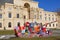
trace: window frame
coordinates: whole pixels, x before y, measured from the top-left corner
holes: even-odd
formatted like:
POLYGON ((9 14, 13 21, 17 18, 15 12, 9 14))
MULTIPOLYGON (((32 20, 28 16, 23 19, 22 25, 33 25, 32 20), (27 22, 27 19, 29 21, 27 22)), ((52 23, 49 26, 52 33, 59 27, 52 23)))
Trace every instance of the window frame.
POLYGON ((2 28, 2 23, 0 21, 0 28, 2 28))
POLYGON ((51 27, 51 24, 49 24, 49 27, 51 27))
POLYGON ((12 26, 11 22, 9 22, 8 25, 9 28, 13 27, 12 26))
POLYGON ((53 23, 53 28, 55 26, 53 23))
POLYGON ((42 15, 41 15, 39 17, 42 21, 42 15))
POLYGON ((36 15, 34 15, 34 19, 36 19, 36 15))
POLYGON ((20 22, 17 22, 17 26, 20 26, 20 22))
POLYGON ((17 18, 19 18, 19 14, 17 14, 17 18))
POLYGON ((49 16, 49 21, 51 21, 51 18, 49 16))
POLYGON ((8 17, 11 18, 12 18, 12 14, 13 13, 9 12, 8 17))
POLYGON ((2 17, 2 13, 0 16, 0 20, 2 17))
POLYGON ((45 17, 45 22, 47 19, 47 17, 45 17))

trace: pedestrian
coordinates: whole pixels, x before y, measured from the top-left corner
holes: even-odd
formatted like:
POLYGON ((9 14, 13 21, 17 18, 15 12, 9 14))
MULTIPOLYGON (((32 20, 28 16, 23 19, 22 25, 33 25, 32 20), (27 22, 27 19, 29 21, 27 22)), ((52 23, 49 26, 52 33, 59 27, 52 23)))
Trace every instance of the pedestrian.
POLYGON ((21 32, 23 37, 24 37, 25 31, 25 26, 21 26, 21 32))
POLYGON ((14 30, 16 37, 19 37, 21 33, 21 27, 18 23, 18 26, 15 26, 14 30))

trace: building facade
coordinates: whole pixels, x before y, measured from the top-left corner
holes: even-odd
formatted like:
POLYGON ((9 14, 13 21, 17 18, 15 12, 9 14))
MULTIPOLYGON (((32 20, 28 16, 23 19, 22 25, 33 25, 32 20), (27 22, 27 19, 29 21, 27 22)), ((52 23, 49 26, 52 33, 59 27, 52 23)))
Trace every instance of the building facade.
POLYGON ((25 23, 23 22, 35 22, 44 24, 47 23, 53 22, 53 23, 48 25, 47 28, 57 28, 58 27, 57 24, 58 22, 55 20, 57 20, 56 13, 54 12, 48 12, 43 9, 38 7, 38 2, 37 2, 30 0, 14 0, 13 3, 9 3, 5 2, 5 4, 0 6, 0 30, 13 30, 15 26, 17 26, 19 23, 21 26, 25 23), (56 21, 57 22, 54 22, 52 21, 56 21))
POLYGON ((58 24, 58 29, 60 29, 60 10, 59 9, 56 15, 58 24))

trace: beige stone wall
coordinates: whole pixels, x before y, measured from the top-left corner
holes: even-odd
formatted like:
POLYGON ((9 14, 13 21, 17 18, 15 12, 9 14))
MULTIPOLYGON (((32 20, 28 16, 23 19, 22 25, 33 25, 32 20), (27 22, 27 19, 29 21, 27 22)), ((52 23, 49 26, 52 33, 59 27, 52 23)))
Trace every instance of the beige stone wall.
POLYGON ((19 6, 23 6, 24 8, 24 4, 27 3, 31 6, 30 7, 38 8, 38 2, 30 1, 24 1, 20 0, 16 1, 18 0, 14 0, 14 4, 19 6))
POLYGON ((57 28, 58 26, 57 26, 58 22, 56 21, 57 19, 55 12, 47 12, 46 14, 47 14, 47 20, 45 21, 45 24, 47 22, 49 23, 49 22, 53 22, 53 23, 51 23, 51 27, 48 25, 48 27, 47 28, 57 28), (49 20, 49 17, 50 17, 50 20, 49 20), (54 22, 55 20, 56 22, 54 22), (53 25, 54 24, 54 26, 53 25), (50 16, 49 15, 50 15, 50 16), (54 19, 53 18, 54 18, 54 19))
POLYGON ((56 28, 60 29, 60 14, 59 16, 56 12, 57 21, 58 23, 58 27, 56 28))
POLYGON ((2 28, 1 26, 0 30, 3 30, 4 25, 3 27, 4 23, 4 7, 5 6, 1 5, 0 10, 0 14, 2 14, 2 18, 0 18, 0 23, 2 23, 2 28))
MULTIPOLYGON (((51 22, 56 21, 56 16, 54 12, 47 12, 47 11, 45 11, 44 9, 41 8, 38 8, 38 3, 37 2, 32 2, 32 1, 21 1, 21 0, 18 0, 18 1, 14 0, 14 4, 10 4, 10 3, 5 3, 6 4, 1 7, 3 11, 0 11, 1 14, 2 14, 2 19, 0 19, 1 24, 2 23, 2 28, 0 28, 0 30, 3 30, 5 26, 6 30, 13 30, 15 26, 17 26, 18 22, 20 22, 21 26, 24 24, 24 22, 27 22, 28 21, 28 22, 35 22, 35 21, 39 23, 42 23, 43 24, 51 22), (29 19, 29 13, 28 13, 28 9, 27 8, 24 8, 24 5, 25 3, 29 3, 30 4, 30 19, 29 19), (8 23, 11 22, 12 27, 10 28, 8 27, 8 23), (9 11, 10 12, 12 17, 10 18, 8 17, 9 11), (19 18, 17 18, 17 14, 19 14, 19 18), (24 15, 27 18, 24 20, 24 15), (49 16, 51 20, 49 20, 49 16), (45 17, 46 17, 46 20, 45 20, 45 17), (54 18, 54 20, 51 19, 54 18), (54 15, 52 16, 52 15, 54 15), (40 16, 42 16, 40 17, 40 16), (43 17, 41 18, 41 17, 43 17), (33 5, 34 5, 34 6, 33 5), (50 15, 50 16, 49 15, 50 15), (35 17, 36 16, 36 17, 35 17)), ((48 25, 47 28, 56 28, 57 26, 56 26, 57 22, 55 22, 51 24, 51 27, 48 25), (54 24, 54 27, 53 27, 53 24, 54 24)))

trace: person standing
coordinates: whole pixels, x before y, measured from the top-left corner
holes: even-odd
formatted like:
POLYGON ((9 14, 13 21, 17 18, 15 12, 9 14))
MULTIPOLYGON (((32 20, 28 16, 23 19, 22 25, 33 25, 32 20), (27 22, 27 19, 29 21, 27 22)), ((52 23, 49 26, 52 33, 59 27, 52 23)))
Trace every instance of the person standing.
POLYGON ((18 23, 18 26, 15 26, 14 30, 16 37, 19 37, 21 33, 21 27, 18 23))

